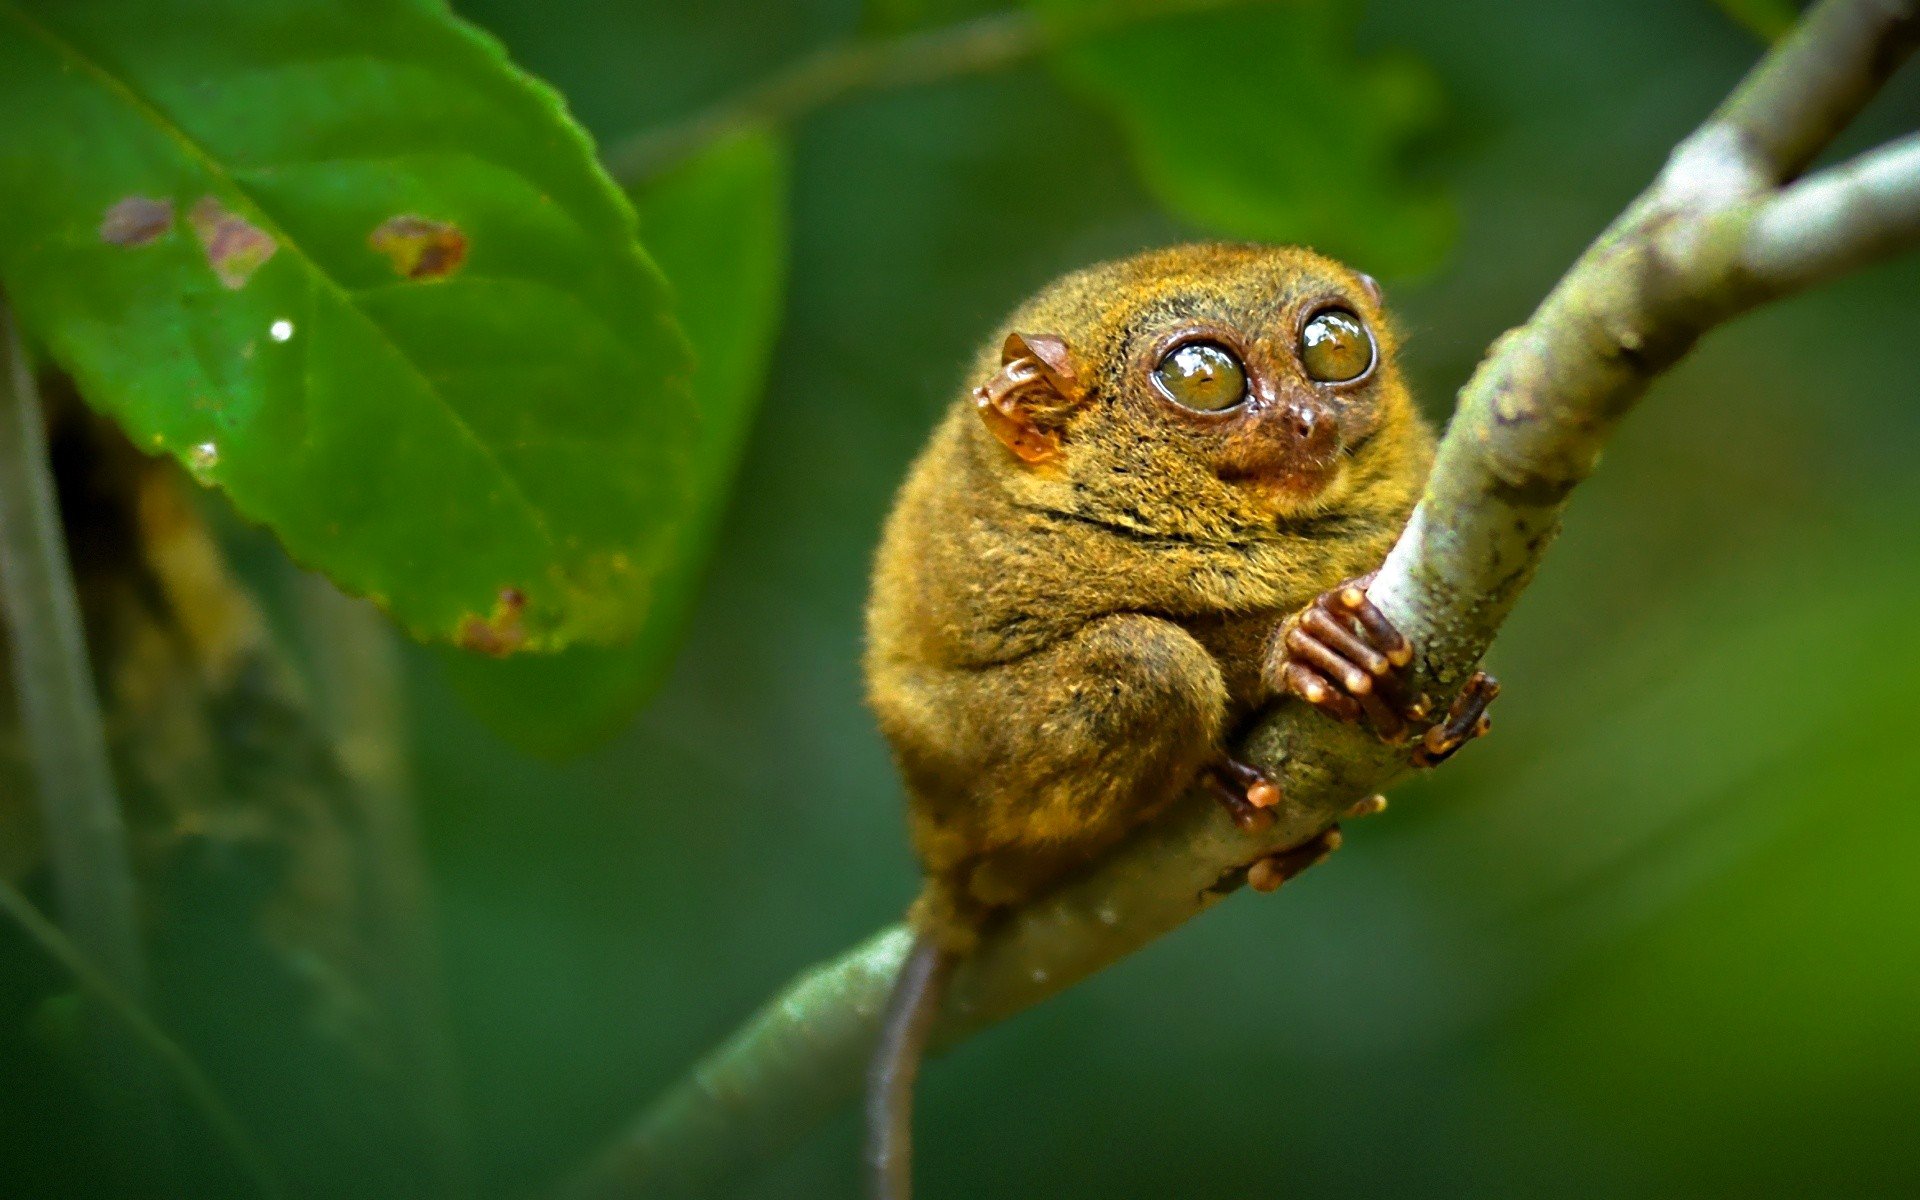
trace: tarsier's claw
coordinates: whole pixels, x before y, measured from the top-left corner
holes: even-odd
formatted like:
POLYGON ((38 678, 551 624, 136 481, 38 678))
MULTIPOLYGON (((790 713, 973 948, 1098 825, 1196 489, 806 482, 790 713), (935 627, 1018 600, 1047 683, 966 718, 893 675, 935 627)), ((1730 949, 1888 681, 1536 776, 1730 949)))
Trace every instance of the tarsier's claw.
POLYGON ((1340 847, 1344 837, 1336 824, 1302 844, 1265 857, 1251 864, 1247 870, 1247 883, 1253 890, 1264 893, 1273 891, 1289 880, 1322 861, 1340 847))
POLYGON ((1257 768, 1234 759, 1226 758, 1202 770, 1201 781, 1221 802, 1237 825, 1244 830, 1253 831, 1270 825, 1275 817, 1271 810, 1281 799, 1280 789, 1257 768))
POLYGON ((1367 724, 1386 744, 1402 745, 1420 728, 1411 757, 1416 766, 1431 766, 1445 759, 1489 727, 1484 713, 1499 687, 1483 673, 1473 677, 1439 722, 1428 728, 1434 703, 1427 696, 1409 695, 1408 670, 1414 658, 1412 645, 1365 594, 1370 576, 1343 583, 1322 595, 1283 626, 1272 669, 1277 686, 1342 721, 1367 724))
POLYGON ((1429 728, 1413 751, 1412 760, 1415 766, 1430 767, 1444 761, 1468 742, 1486 733, 1492 724, 1486 710, 1501 690, 1498 681, 1484 671, 1477 671, 1467 682, 1440 722, 1429 728))

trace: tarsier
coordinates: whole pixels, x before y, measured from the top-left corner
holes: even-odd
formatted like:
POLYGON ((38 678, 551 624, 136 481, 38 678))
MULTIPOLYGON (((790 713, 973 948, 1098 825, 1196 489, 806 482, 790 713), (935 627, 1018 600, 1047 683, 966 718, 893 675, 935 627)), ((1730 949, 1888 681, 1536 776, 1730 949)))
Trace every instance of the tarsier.
MULTIPOLYGON (((1443 714, 1407 684, 1413 648, 1365 596, 1366 583, 1408 518, 1431 464, 1433 439, 1396 368, 1394 336, 1372 279, 1305 249, 1204 243, 1152 252, 1065 276, 1015 311, 909 473, 883 533, 868 612, 869 695, 904 779, 925 887, 910 916, 917 942, 900 976, 869 1082, 869 1162, 876 1196, 905 1195, 912 1079, 951 962, 969 952, 986 925, 1100 856, 1196 781, 1210 788, 1242 826, 1258 826, 1281 796, 1274 782, 1227 750, 1260 708, 1288 695, 1371 730, 1429 766, 1484 730, 1495 683, 1477 674, 1443 714)), ((1327 835, 1252 869, 1255 886, 1272 886, 1337 843, 1327 835)))

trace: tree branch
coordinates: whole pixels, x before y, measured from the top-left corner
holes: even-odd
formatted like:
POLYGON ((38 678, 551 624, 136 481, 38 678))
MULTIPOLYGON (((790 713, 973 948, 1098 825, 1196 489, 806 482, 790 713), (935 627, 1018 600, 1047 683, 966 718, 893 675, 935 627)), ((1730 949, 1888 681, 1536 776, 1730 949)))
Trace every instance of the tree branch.
POLYGON ((1017 9, 931 30, 832 45, 690 116, 628 137, 608 147, 603 157, 610 172, 628 187, 643 182, 716 142, 747 129, 790 124, 855 94, 930 84, 1005 69, 1067 43, 1145 20, 1242 4, 1251 0, 1132 0, 1128 3, 1092 8, 1071 17, 1038 15, 1017 9))
MULTIPOLYGON (((1474 669, 1554 538, 1569 494, 1593 469, 1613 429, 1656 377, 1678 361, 1704 332, 1746 309, 1920 242, 1920 195, 1913 138, 1785 188, 1861 108, 1915 42, 1920 0, 1825 0, 1757 68, 1712 118, 1676 150, 1658 179, 1581 257, 1524 326, 1502 335, 1462 392, 1422 502, 1368 592, 1418 648, 1419 685, 1444 694, 1474 669)), ((1193 917, 1242 884, 1249 863, 1318 835, 1358 800, 1406 773, 1404 754, 1297 705, 1281 704, 1263 717, 1240 752, 1280 781, 1286 797, 1270 830, 1241 833, 1208 797, 1194 793, 1092 870, 1009 918, 957 971, 935 1042, 944 1046, 1054 994, 1193 917)), ((663 1097, 566 1188, 571 1197, 688 1195, 708 1190, 784 1144, 856 1091, 887 992, 908 943, 896 928, 803 977, 663 1097)))
POLYGON ((1920 238, 1920 134, 1908 136, 1842 166, 1809 177, 1776 195, 1756 214, 1748 234, 1741 266, 1752 278, 1779 293, 1792 292, 1887 257, 1920 238))
POLYGON ((1847 126, 1912 51, 1920 30, 1915 28, 1912 6, 1904 0, 1864 0, 1844 4, 1822 3, 1810 10, 1793 32, 1748 75, 1709 121, 1707 127, 1735 130, 1757 158, 1771 166, 1775 182, 1790 182, 1847 126))

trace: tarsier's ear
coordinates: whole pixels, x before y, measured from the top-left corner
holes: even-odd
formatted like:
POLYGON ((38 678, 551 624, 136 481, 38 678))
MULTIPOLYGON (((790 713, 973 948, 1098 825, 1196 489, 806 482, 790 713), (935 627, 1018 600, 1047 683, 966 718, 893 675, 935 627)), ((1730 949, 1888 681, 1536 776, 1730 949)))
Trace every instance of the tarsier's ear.
POLYGON ((1085 390, 1070 351, 1063 339, 1051 334, 1026 334, 1011 333, 1002 347, 1002 368, 974 393, 976 406, 987 428, 1020 459, 1035 466, 1060 456, 1061 434, 1069 414, 1084 400, 1085 390))

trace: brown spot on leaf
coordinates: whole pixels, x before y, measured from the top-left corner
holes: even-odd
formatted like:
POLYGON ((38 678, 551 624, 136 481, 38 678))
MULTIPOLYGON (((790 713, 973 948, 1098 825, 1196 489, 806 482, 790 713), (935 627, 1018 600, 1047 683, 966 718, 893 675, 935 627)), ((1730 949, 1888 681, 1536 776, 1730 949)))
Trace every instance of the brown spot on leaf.
POLYGON ((525 642, 526 634, 522 620, 526 603, 524 593, 517 588, 507 587, 499 591, 493 611, 487 619, 469 614, 462 622, 459 633, 458 643, 462 649, 501 658, 513 653, 525 642))
POLYGON ((277 252, 278 246, 274 238, 239 215, 227 209, 215 197, 207 196, 197 201, 188 214, 188 222, 196 234, 217 277, 225 287, 236 290, 244 286, 255 272, 277 252))
POLYGON ((388 258, 399 275, 410 280, 429 280, 448 277, 463 264, 468 250, 468 238, 457 226, 415 215, 397 215, 383 222, 372 231, 368 239, 370 247, 388 258))
POLYGON ((107 244, 129 248, 147 245, 169 232, 174 222, 174 206, 170 200, 134 195, 118 201, 106 211, 99 227, 99 237, 107 244))

